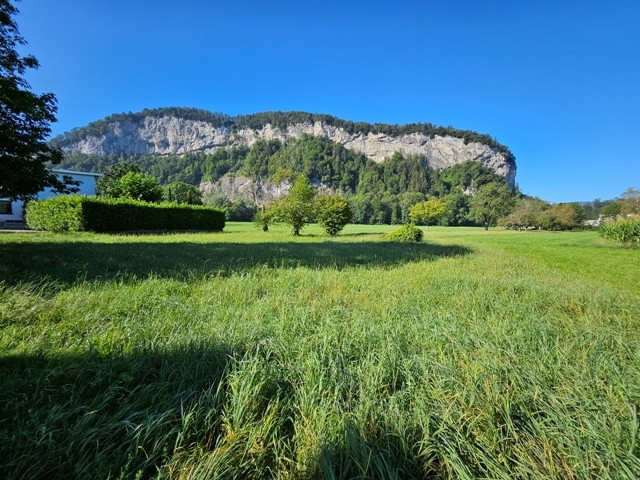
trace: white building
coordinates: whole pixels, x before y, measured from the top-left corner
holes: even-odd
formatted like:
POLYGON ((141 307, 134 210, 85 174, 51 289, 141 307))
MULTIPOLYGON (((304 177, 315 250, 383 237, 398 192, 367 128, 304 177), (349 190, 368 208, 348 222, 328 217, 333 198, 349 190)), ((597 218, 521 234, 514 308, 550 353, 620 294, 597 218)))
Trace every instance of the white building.
MULTIPOLYGON (((96 181, 101 176, 100 174, 59 169, 50 170, 60 179, 64 176, 70 177, 75 181, 79 182, 77 195, 96 195, 96 181)), ((24 224, 23 213, 23 201, 18 201, 0 200, 0 226, 7 228, 24 224)), ((49 188, 37 194, 37 199, 45 199, 58 195, 49 188)))

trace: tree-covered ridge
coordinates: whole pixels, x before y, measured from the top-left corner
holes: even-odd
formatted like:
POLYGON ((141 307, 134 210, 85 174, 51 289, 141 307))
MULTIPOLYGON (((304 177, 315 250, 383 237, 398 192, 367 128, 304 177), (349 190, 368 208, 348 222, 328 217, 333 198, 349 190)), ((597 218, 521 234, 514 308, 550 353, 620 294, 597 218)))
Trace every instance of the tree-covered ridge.
POLYGON ((51 140, 51 144, 56 147, 62 147, 89 137, 104 135, 114 122, 123 121, 139 123, 149 116, 156 117, 172 116, 183 119, 206 122, 216 127, 228 127, 233 131, 244 129, 260 129, 270 124, 284 132, 291 125, 317 122, 343 129, 350 134, 383 134, 395 137, 416 133, 423 134, 432 138, 436 136, 449 136, 463 139, 466 144, 477 142, 488 146, 497 151, 505 154, 509 162, 515 162, 514 157, 508 148, 489 135, 469 130, 462 130, 449 126, 444 127, 428 123, 412 123, 401 125, 378 123, 357 122, 341 119, 331 115, 294 111, 270 111, 244 115, 232 116, 222 113, 187 107, 165 107, 153 109, 145 109, 141 112, 135 113, 131 112, 111 115, 103 119, 91 123, 84 127, 76 128, 51 140))

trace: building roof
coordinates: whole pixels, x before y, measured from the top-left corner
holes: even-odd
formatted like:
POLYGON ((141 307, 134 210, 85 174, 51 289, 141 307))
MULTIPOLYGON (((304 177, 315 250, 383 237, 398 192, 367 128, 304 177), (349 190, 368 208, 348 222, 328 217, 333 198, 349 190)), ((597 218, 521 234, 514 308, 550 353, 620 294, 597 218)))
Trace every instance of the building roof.
POLYGON ((68 170, 62 169, 55 169, 55 168, 50 170, 54 173, 66 174, 71 175, 80 175, 97 177, 101 177, 103 175, 97 173, 68 170))

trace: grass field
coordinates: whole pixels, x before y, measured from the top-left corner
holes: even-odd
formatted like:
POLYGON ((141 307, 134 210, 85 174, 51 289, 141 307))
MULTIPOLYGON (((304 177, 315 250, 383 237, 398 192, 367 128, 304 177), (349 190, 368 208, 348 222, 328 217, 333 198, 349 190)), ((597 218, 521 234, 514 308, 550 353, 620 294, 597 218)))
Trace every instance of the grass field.
POLYGON ((0 234, 0 477, 8 479, 95 478, 503 478, 640 478, 640 252, 605 243, 594 233, 505 232, 468 228, 429 228, 422 245, 389 244, 379 235, 393 227, 348 226, 338 238, 326 238, 316 226, 304 229, 302 238, 293 238, 283 226, 265 234, 251 224, 230 223, 224 233, 139 236, 24 234, 0 234))

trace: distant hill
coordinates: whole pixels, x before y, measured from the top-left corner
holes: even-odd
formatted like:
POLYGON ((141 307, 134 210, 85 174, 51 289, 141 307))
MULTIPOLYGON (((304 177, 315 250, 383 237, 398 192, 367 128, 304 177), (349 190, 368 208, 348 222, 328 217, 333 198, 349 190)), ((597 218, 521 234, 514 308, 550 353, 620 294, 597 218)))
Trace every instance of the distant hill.
POLYGON ((187 153, 215 153, 218 149, 242 146, 251 146, 259 139, 285 141, 292 138, 300 138, 305 134, 326 137, 379 163, 398 152, 405 156, 416 155, 424 157, 433 168, 443 168, 469 160, 481 162, 505 178, 513 186, 515 179, 515 158, 508 148, 487 135, 451 127, 438 127, 429 123, 418 123, 402 125, 375 124, 347 121, 329 115, 300 112, 266 112, 234 117, 225 114, 209 112, 201 109, 171 107, 147 110, 137 113, 116 114, 55 137, 50 143, 68 152, 103 155, 140 154, 165 155, 179 155, 187 153))
POLYGON ((178 180, 197 185, 207 192, 234 200, 262 203, 285 192, 287 183, 297 175, 305 174, 316 184, 364 200, 362 220, 388 224, 393 218, 406 217, 407 205, 429 195, 444 196, 455 192, 466 193, 489 181, 503 181, 515 188, 516 161, 508 148, 487 135, 424 123, 401 125, 375 124, 347 121, 328 115, 299 112, 265 112, 235 117, 193 108, 162 108, 135 113, 116 114, 56 137, 50 142, 65 151, 64 168, 101 172, 116 162, 127 161, 136 163, 165 183, 178 180))

